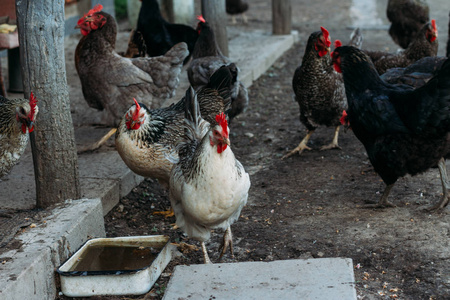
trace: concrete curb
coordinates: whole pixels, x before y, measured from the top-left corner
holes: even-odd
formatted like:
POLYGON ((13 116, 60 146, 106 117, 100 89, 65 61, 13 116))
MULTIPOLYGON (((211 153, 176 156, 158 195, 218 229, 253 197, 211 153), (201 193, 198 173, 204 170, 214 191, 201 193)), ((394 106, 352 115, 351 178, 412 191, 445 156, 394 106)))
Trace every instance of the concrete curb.
POLYGON ((63 205, 54 209, 52 215, 46 218, 46 223, 34 228, 29 228, 17 238, 22 239, 23 245, 20 251, 14 250, 1 255, 6 262, 1 265, 3 275, 0 279, 0 299, 34 299, 38 300, 47 299, 52 299, 56 296, 55 269, 64 261, 89 238, 105 236, 102 205, 100 199, 83 199, 81 200, 68 201, 63 205))

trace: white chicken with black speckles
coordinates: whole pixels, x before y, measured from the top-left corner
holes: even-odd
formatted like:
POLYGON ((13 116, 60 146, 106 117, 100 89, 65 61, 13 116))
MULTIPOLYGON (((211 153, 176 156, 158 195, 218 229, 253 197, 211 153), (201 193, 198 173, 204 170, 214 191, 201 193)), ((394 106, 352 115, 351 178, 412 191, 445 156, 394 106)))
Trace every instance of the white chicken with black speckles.
POLYGON ((217 228, 225 230, 220 259, 229 247, 233 256, 231 226, 239 217, 241 211, 247 201, 250 184, 250 179, 243 166, 235 157, 230 147, 228 123, 223 113, 216 116, 215 123, 210 124, 202 118, 196 96, 192 88, 186 92, 185 139, 178 147, 178 160, 171 171, 169 196, 176 218, 176 223, 188 236, 201 242, 205 263, 211 263, 207 253, 205 243, 210 237, 210 231, 217 228))

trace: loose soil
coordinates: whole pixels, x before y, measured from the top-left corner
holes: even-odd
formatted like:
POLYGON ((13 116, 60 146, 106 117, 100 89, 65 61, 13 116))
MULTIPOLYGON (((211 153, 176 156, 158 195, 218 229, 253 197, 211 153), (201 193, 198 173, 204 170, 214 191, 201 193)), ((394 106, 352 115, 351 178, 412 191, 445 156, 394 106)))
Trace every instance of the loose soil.
MULTIPOLYGON (((433 214, 423 209, 439 201, 442 193, 438 169, 432 169, 421 175, 401 178, 391 192, 390 199, 398 207, 382 209, 366 209, 364 204, 378 201, 385 185, 374 171, 361 144, 350 131, 341 133, 339 143, 343 150, 318 151, 319 147, 331 141, 335 129, 320 127, 313 135, 309 144, 314 150, 282 160, 283 155, 298 144, 307 131, 299 121, 298 105, 293 99, 291 81, 295 68, 300 64, 308 35, 323 26, 329 30, 333 39, 338 38, 345 41, 350 33, 350 1, 302 1, 293 1, 293 28, 299 31, 300 41, 280 58, 274 65, 249 88, 250 105, 247 112, 237 117, 230 128, 232 149, 251 176, 252 183, 247 204, 238 220, 233 226, 235 258, 225 255, 223 262, 266 261, 311 258, 345 257, 353 260, 358 299, 450 299, 449 209, 433 214)), ((197 242, 190 240, 178 229, 172 229, 175 217, 165 218, 153 212, 170 208, 168 194, 155 180, 147 179, 119 203, 105 218, 107 237, 164 234, 170 236, 172 242, 183 242, 199 246, 197 242)), ((185 249, 180 249, 181 255, 172 260, 148 295, 135 296, 93 297, 89 299, 161 299, 175 266, 203 263, 201 250, 185 249)), ((271 0, 250 1, 249 25, 237 24, 245 28, 261 28, 270 30, 270 16, 271 0)), ((385 30, 363 29, 365 49, 397 49, 385 30)), ((212 262, 218 262, 218 250, 223 232, 214 232, 207 246, 212 262)), ((381 1, 377 9, 383 11, 387 1, 381 1)), ((115 151, 104 147, 98 151, 115 151)), ((72 299, 60 295, 57 299, 72 299)), ((380 15, 386 25, 384 14, 380 15)))

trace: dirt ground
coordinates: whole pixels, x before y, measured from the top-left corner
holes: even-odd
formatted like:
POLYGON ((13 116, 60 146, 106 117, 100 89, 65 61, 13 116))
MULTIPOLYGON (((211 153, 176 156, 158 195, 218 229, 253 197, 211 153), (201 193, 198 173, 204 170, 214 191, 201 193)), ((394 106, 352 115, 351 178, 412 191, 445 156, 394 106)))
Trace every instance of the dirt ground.
MULTIPOLYGON (((425 212, 425 208, 439 201, 442 190, 437 168, 421 175, 401 178, 391 192, 390 200, 396 204, 397 208, 375 209, 363 208, 366 203, 378 200, 385 185, 374 171, 361 144, 350 131, 341 133, 339 142, 342 150, 318 151, 319 147, 331 141, 334 128, 319 128, 312 137, 309 144, 314 150, 282 160, 283 155, 298 144, 306 131, 299 121, 298 104, 294 102, 291 81, 295 68, 300 64, 308 35, 323 25, 330 31, 332 39, 339 38, 345 41, 350 33, 352 25, 360 25, 353 15, 356 9, 351 1, 317 1, 293 0, 293 27, 300 32, 300 42, 287 52, 261 77, 249 89, 250 104, 247 112, 236 118, 230 129, 232 149, 250 175, 252 184, 247 205, 243 210, 240 218, 233 226, 235 259, 225 256, 222 262, 267 261, 306 258, 343 257, 353 259, 358 299, 450 299, 449 209, 436 213, 425 212)), ((200 246, 194 241, 190 240, 179 230, 172 229, 175 217, 165 218, 152 213, 171 207, 166 193, 155 180, 147 179, 119 203, 104 219, 108 237, 123 236, 165 234, 174 242, 185 242, 200 246)), ((182 255, 172 260, 148 295, 115 297, 93 297, 89 299, 161 299, 175 265, 202 264, 201 250, 181 250, 182 255)), ((381 24, 369 14, 363 32, 365 38, 363 48, 396 50, 386 30, 385 1, 379 1, 374 9, 380 11, 381 24)), ((248 13, 249 25, 237 24, 245 28, 261 28, 270 30, 270 0, 254 0, 248 13)), ((216 231, 207 245, 212 262, 218 262, 218 249, 222 233, 216 231)), ((77 89, 70 83, 77 82, 73 70, 67 70, 72 93, 77 89)), ((104 147, 98 151, 116 151, 110 147, 104 147)), ((430 1, 434 5, 445 3, 443 0, 430 1)), ((448 9, 443 19, 448 23, 448 9)), ((72 299, 60 295, 57 299, 72 299)), ((441 23, 439 28, 444 28, 447 23, 441 23)))

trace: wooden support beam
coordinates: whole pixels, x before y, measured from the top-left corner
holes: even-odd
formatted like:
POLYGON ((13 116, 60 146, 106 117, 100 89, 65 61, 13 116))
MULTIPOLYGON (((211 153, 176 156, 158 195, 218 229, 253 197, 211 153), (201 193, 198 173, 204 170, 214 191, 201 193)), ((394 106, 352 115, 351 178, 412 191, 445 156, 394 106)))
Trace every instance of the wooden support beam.
POLYGON ((227 22, 225 6, 225 1, 221 1, 201 0, 202 8, 202 14, 205 19, 211 26, 215 34, 218 45, 222 52, 225 56, 229 56, 227 28, 226 27, 227 22))
POLYGON ((45 208, 68 199, 79 199, 81 195, 78 170, 78 163, 72 119, 70 111, 70 102, 66 76, 66 72, 64 52, 64 26, 65 18, 63 1, 46 1, 22 0, 16 2, 17 22, 19 35, 20 53, 24 91, 27 99, 32 91, 37 98, 39 110, 36 121, 34 133, 30 135, 35 173, 37 203, 37 207, 45 208))
POLYGON ((290 34, 292 29, 292 13, 291 0, 272 0, 272 26, 274 35, 283 35, 290 34))

